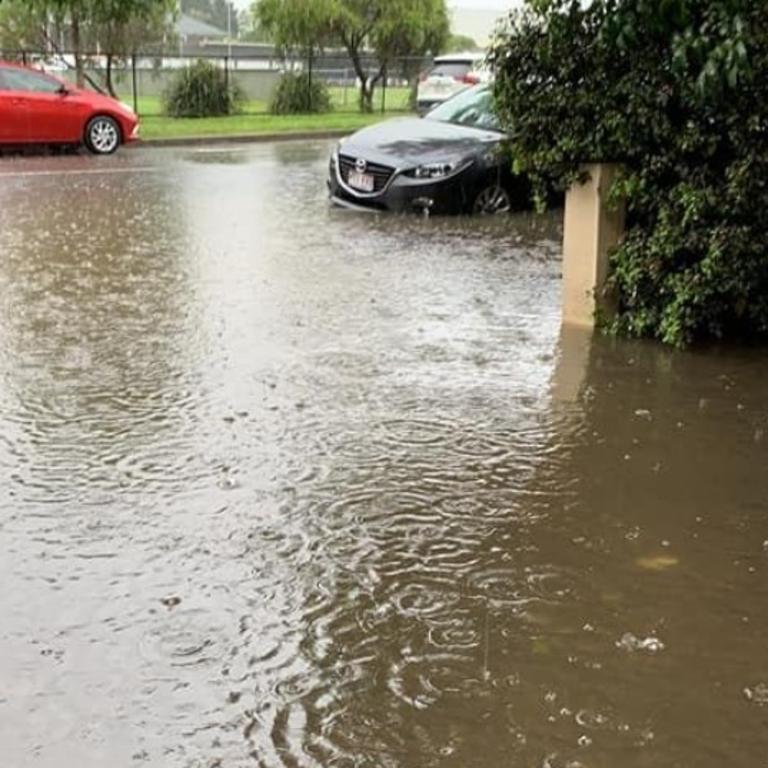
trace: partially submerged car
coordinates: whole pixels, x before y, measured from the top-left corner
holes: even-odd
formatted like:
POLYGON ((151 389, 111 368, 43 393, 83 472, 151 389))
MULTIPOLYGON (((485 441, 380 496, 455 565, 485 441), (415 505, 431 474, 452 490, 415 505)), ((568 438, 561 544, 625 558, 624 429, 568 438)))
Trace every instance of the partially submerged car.
POLYGON ((510 161, 502 151, 504 136, 493 108, 493 90, 486 84, 466 90, 428 113, 424 118, 404 118, 387 121, 364 129, 341 141, 331 158, 328 184, 332 201, 341 206, 399 212, 416 211, 440 214, 461 213, 496 214, 527 207, 530 197, 529 184, 525 178, 512 174, 510 161))

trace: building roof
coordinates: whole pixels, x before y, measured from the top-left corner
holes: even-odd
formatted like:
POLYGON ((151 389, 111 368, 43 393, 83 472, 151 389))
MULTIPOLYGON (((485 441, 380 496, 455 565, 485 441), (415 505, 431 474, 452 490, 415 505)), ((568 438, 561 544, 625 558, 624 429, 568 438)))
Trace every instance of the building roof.
POLYGON ((193 37, 208 38, 226 38, 227 32, 210 24, 206 23, 186 14, 182 14, 179 18, 176 24, 176 31, 179 36, 183 38, 193 37))

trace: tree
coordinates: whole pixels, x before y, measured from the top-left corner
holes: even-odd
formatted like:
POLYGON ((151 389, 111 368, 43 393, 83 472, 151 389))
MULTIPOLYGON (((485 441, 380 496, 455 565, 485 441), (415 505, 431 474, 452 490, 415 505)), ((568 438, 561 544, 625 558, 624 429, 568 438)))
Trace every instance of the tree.
POLYGON ((347 51, 360 84, 360 104, 362 111, 372 112, 374 89, 386 74, 387 70, 398 57, 419 57, 440 52, 448 39, 450 25, 445 0, 335 0, 333 7, 332 29, 347 51), (370 76, 363 62, 363 56, 366 50, 371 50, 376 56, 376 71, 370 76))
POLYGON ((175 0, 4 0, 0 12, 0 27, 5 45, 26 49, 50 50, 58 48, 58 41, 64 40, 64 47, 73 54, 77 83, 82 87, 85 83, 84 54, 99 49, 107 58, 107 88, 114 95, 111 73, 115 58, 126 55, 140 45, 161 39, 167 34, 176 6, 175 0))
POLYGON ((92 35, 106 59, 105 86, 110 95, 116 96, 113 80, 113 69, 115 61, 125 58, 139 50, 146 50, 151 44, 164 42, 173 33, 172 24, 177 8, 176 0, 132 0, 128 3, 123 0, 100 0, 93 6, 93 14, 90 19, 92 35))
POLYGON ((452 34, 449 38, 445 48, 445 51, 449 53, 466 52, 479 52, 484 49, 471 37, 464 35, 460 35, 452 34))
POLYGON ((240 12, 238 23, 239 35, 239 39, 244 41, 261 43, 270 42, 270 35, 263 28, 260 22, 254 12, 254 8, 250 8, 240 12))
POLYGON ((240 28, 239 14, 235 5, 231 0, 181 0, 179 8, 181 12, 224 30, 231 31, 232 37, 238 37, 240 28))
POLYGON ((329 42, 338 42, 346 49, 360 84, 360 104, 363 111, 372 111, 374 89, 398 57, 421 57, 441 50, 448 36, 449 23, 445 0, 256 0, 252 14, 279 47, 299 47, 308 53, 329 42), (375 71, 370 75, 364 59, 369 52, 375 57, 375 71))
POLYGON ((623 242, 613 254, 611 280, 619 298, 619 311, 609 328, 632 336, 651 336, 676 345, 727 335, 768 334, 768 234, 762 221, 768 204, 768 79, 768 6, 755 0, 593 0, 589 4, 571 0, 529 0, 527 9, 510 17, 508 27, 497 40, 491 57, 496 69, 496 102, 517 170, 529 173, 540 194, 551 181, 563 188, 578 177, 584 161, 620 162, 625 172, 612 194, 624 197, 628 207, 628 228, 623 242))
POLYGON ((313 112, 312 98, 316 91, 312 81, 314 55, 331 36, 332 5, 333 0, 260 0, 254 6, 254 15, 261 28, 270 38, 278 50, 285 53, 297 49, 306 57, 308 68, 306 78, 293 78, 286 76, 281 84, 281 90, 291 94, 304 93, 304 99, 291 100, 294 105, 307 102, 309 112, 313 112))
MULTIPOLYGON (((52 22, 60 28, 66 23, 75 64, 76 80, 78 87, 84 87, 86 79, 83 58, 83 27, 93 10, 93 5, 99 0, 26 0, 29 11, 38 15, 39 25, 46 42, 50 42, 49 25, 52 22)), ((25 0, 15 0, 24 4, 25 0)))
POLYGON ((298 50, 310 57, 314 51, 320 49, 331 38, 331 33, 333 0, 258 0, 253 7, 253 17, 275 46, 283 52, 298 50))
POLYGON ((0 22, 3 26, 3 34, 5 41, 15 47, 48 50, 53 43, 51 31, 67 27, 68 41, 74 56, 77 81, 80 86, 84 85, 85 79, 82 54, 83 46, 83 23, 89 16, 97 0, 4 0, 0 22))
POLYGON ((0 48, 8 50, 24 50, 30 48, 46 47, 40 38, 41 32, 38 13, 25 3, 11 2, 7 0, 0 0, 0 48))

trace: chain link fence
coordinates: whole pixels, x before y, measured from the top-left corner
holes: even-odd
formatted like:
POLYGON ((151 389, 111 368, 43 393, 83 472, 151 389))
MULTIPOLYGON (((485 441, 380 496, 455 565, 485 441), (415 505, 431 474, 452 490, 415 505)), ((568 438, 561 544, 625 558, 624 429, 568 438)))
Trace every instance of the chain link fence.
MULTIPOLYGON (((239 54, 225 50, 224 54, 201 53, 191 56, 158 51, 113 58, 100 53, 82 53, 88 88, 105 92, 112 90, 117 98, 132 106, 142 118, 163 116, 163 95, 179 71, 202 58, 223 69, 232 83, 237 85, 244 96, 241 113, 248 115, 270 115, 270 102, 282 75, 289 72, 312 72, 312 77, 324 82, 328 88, 334 113, 354 113, 360 111, 360 77, 352 61, 343 52, 327 52, 312 59, 278 56, 274 54, 239 54)), ((401 58, 390 61, 383 72, 378 60, 365 56, 360 63, 365 78, 376 80, 373 103, 374 110, 383 113, 409 112, 414 110, 414 97, 420 74, 429 69, 432 63, 430 58, 401 58)), ((71 82, 75 81, 75 56, 71 52, 61 51, 55 53, 25 50, 0 50, 0 59, 19 62, 36 67, 71 82)))

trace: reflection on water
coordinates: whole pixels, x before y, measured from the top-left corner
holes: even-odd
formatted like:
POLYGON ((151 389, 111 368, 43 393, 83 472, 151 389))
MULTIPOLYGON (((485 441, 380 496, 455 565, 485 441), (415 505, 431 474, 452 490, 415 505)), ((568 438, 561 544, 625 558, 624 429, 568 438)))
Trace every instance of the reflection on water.
POLYGON ((0 743, 8 766, 387 766, 712 767, 761 765, 768 748, 768 657, 765 653, 768 539, 764 474, 768 420, 762 384, 767 364, 757 351, 679 353, 559 331, 559 226, 556 219, 438 220, 360 216, 328 209, 321 191, 328 145, 272 146, 211 152, 134 152, 96 166, 90 158, 31 159, 0 166, 0 576, 0 743))

